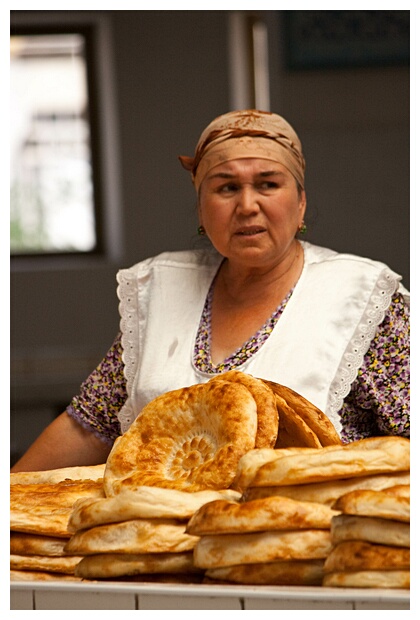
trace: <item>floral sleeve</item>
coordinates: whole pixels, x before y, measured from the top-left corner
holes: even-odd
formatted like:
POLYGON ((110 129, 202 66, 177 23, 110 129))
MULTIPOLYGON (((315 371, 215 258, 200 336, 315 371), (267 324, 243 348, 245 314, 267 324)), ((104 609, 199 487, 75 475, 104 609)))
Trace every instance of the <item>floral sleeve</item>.
POLYGON ((370 436, 391 435, 410 436, 410 343, 409 307, 402 296, 396 292, 385 317, 378 329, 350 391, 340 412, 343 429, 342 434, 343 441, 349 442, 370 436))
POLYGON ((93 432, 99 438, 107 444, 112 445, 116 438, 121 434, 118 413, 127 398, 126 385, 123 368, 122 355, 121 334, 118 334, 107 354, 98 366, 81 385, 80 393, 73 398, 67 409, 67 413, 84 427, 93 432))

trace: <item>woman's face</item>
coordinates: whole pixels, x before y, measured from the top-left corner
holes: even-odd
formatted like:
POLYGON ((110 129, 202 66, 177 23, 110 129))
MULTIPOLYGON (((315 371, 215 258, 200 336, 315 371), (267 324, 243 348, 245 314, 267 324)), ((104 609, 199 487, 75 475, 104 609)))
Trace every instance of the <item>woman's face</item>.
POLYGON ((294 247, 294 239, 297 231, 303 220, 306 207, 306 196, 304 191, 299 191, 294 177, 282 164, 269 160, 249 158, 233 160, 219 165, 211 169, 201 184, 199 198, 199 214, 200 224, 204 226, 207 235, 220 254, 239 264, 254 266, 269 266, 282 261, 294 247))

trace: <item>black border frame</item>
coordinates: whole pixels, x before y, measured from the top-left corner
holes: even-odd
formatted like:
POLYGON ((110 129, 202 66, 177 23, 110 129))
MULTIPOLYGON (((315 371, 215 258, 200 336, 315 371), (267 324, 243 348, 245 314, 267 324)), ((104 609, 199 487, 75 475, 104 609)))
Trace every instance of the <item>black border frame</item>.
POLYGON ((373 67, 408 66, 410 59, 410 11, 372 11, 348 10, 341 11, 329 10, 311 11, 280 11, 282 42, 286 69, 291 70, 342 69, 373 67))

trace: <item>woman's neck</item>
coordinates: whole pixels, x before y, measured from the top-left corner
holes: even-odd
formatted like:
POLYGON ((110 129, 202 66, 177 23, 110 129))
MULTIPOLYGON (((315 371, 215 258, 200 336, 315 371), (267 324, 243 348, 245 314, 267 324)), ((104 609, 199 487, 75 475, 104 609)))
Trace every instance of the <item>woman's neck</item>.
POLYGON ((298 280, 302 271, 304 259, 302 246, 296 239, 286 256, 279 261, 269 266, 265 265, 259 268, 254 266, 250 268, 233 264, 227 259, 222 264, 216 282, 216 288, 227 303, 228 299, 237 304, 246 303, 253 297, 258 296, 268 300, 274 296, 277 300, 283 291, 284 297, 298 280))

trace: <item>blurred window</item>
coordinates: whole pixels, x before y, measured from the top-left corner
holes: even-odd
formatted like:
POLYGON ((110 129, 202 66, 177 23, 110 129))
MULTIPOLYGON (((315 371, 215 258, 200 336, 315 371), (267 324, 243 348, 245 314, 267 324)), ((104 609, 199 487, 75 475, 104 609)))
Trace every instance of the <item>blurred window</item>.
POLYGON ((92 108, 89 89, 89 37, 83 32, 11 34, 10 42, 10 164, 11 208, 10 219, 11 229, 10 246, 12 256, 41 254, 94 253, 100 251, 101 247, 95 155, 92 151, 94 133, 92 108))

